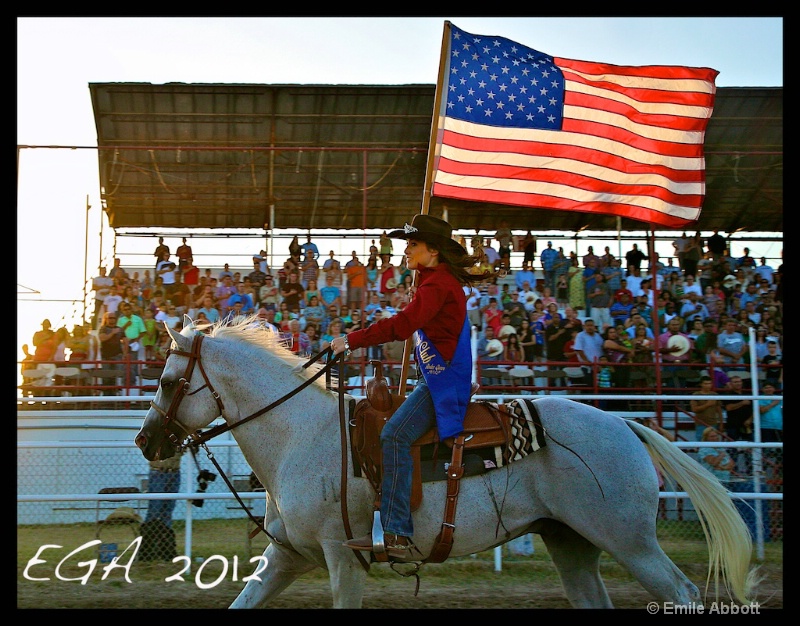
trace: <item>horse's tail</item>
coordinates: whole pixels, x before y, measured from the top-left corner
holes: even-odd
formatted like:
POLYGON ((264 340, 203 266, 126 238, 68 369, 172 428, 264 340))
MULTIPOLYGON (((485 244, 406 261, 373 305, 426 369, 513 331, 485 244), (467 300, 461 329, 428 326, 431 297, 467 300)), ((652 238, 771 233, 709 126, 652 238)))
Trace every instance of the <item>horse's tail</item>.
POLYGON ((707 590, 713 573, 717 598, 721 581, 728 593, 744 604, 751 603, 751 594, 758 581, 756 568, 750 568, 752 541, 746 524, 733 504, 729 493, 718 479, 687 454, 661 435, 651 429, 632 420, 625 420, 628 425, 643 442, 657 468, 674 479, 687 493, 693 504, 708 544, 709 556, 709 571, 707 581, 707 590))

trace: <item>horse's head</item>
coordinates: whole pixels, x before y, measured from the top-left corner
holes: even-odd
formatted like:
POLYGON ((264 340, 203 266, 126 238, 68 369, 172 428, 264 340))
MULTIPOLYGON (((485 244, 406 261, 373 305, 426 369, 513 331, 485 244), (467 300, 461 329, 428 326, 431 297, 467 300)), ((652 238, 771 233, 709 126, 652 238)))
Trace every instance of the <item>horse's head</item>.
POLYGON ((135 438, 135 442, 147 460, 158 460, 173 457, 181 443, 190 435, 206 426, 221 414, 221 403, 209 381, 201 360, 201 347, 204 336, 196 332, 193 324, 188 323, 181 333, 167 328, 173 342, 156 392, 142 426, 135 438))

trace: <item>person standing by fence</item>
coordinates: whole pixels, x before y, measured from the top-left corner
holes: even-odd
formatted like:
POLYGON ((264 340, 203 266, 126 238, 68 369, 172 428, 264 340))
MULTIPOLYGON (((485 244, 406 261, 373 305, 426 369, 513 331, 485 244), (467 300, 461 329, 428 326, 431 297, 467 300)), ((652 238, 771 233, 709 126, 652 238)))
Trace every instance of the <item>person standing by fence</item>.
MULTIPOLYGON (((172 519, 176 501, 171 499, 154 499, 148 501, 146 517, 141 529, 142 539, 140 558, 145 561, 162 560, 171 560, 177 555, 175 534, 172 528, 172 519)), ((183 448, 170 458, 157 461, 149 461, 149 467, 147 489, 147 493, 179 493, 181 484, 181 461, 183 453, 183 448)))

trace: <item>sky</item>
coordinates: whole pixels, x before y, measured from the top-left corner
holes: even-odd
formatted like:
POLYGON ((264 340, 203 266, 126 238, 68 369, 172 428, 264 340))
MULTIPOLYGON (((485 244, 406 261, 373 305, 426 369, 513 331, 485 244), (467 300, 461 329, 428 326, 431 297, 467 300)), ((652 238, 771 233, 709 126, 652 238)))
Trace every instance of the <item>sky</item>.
POLYGON ((255 18, 17 18, 17 146, 69 146, 77 149, 22 149, 18 151, 17 192, 17 347, 28 342, 46 316, 55 324, 76 309, 71 301, 82 297, 84 278, 96 275, 101 253, 112 245, 113 237, 101 225, 97 152, 86 148, 98 145, 88 84, 97 82, 315 84, 435 84, 445 19, 473 34, 504 36, 550 55, 624 65, 669 64, 718 69, 717 87, 783 87, 783 18, 715 18, 439 17, 255 18))

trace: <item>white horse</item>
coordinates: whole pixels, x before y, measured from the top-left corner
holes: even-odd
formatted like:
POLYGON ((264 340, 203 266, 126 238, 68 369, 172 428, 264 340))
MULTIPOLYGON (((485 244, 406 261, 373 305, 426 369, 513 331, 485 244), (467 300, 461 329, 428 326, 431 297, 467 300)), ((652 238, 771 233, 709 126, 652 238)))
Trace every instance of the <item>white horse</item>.
MULTIPOLYGON (((603 550, 625 567, 657 600, 683 605, 702 602, 700 591, 663 552, 656 537, 658 482, 654 464, 686 489, 700 517, 709 547, 709 573, 704 585, 746 604, 756 582, 750 563, 752 545, 748 531, 720 482, 666 439, 646 427, 563 397, 541 397, 534 401, 546 433, 547 445, 518 461, 477 476, 462 478, 451 557, 468 555, 490 549, 526 533, 540 534, 559 573, 567 598, 573 607, 613 608, 598 568, 603 550)), ((264 527, 273 539, 264 552, 268 565, 258 580, 249 581, 230 608, 264 607, 301 575, 317 567, 328 570, 334 607, 360 608, 367 574, 354 551, 342 545, 346 535, 340 498, 342 453, 337 393, 326 389, 321 378, 276 407, 231 429, 244 455, 268 494, 264 527)), ((175 453, 175 443, 204 428, 221 415, 230 427, 277 401, 312 376, 281 343, 276 334, 250 318, 241 318, 231 326, 217 324, 205 329, 204 340, 195 340, 198 331, 189 323, 180 334, 170 331, 174 348, 167 360, 156 395, 135 441, 147 460, 166 458, 175 453)), ((414 514, 414 541, 423 555, 428 555, 441 528, 447 481, 423 483, 423 503, 414 514)), ((367 479, 355 476, 347 453, 347 510, 353 536, 364 535, 372 526, 374 493, 367 479)))

